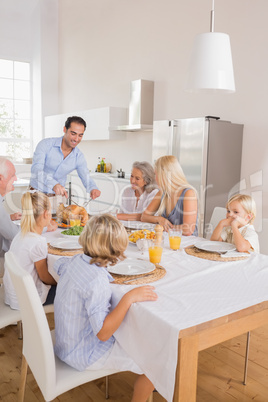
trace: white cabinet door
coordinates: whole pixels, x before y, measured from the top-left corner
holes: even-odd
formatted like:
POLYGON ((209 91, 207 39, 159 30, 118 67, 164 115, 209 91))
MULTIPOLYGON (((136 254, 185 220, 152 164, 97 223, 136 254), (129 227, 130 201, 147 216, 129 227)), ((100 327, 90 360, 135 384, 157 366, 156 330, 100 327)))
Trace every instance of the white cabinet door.
POLYGON ((110 131, 108 127, 113 127, 119 125, 123 125, 127 123, 127 113, 128 109, 116 107, 105 107, 103 108, 93 109, 65 114, 54 115, 45 117, 45 138, 63 136, 63 129, 66 119, 70 116, 80 116, 86 121, 87 127, 82 140, 100 140, 119 139, 125 136, 123 132, 110 131))

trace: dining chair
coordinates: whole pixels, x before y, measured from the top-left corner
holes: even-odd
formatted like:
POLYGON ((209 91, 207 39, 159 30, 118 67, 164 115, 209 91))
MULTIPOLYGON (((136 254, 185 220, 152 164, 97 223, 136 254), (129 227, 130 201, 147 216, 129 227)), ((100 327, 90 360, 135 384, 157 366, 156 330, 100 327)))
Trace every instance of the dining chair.
POLYGON ((212 213, 210 221, 206 228, 205 233, 207 239, 211 239, 210 238, 215 228, 219 222, 221 220, 225 218, 226 216, 226 208, 220 207, 215 207, 212 213))
POLYGON ((20 311, 11 309, 9 306, 4 303, 4 285, 0 283, 0 329, 1 329, 14 323, 18 323, 17 324, 19 335, 19 339, 22 339, 21 315, 20 311))
POLYGON ((115 370, 79 371, 75 369, 58 359, 54 353, 52 337, 54 331, 50 331, 43 307, 31 275, 21 268, 14 255, 10 250, 5 254, 6 268, 9 272, 18 298, 23 325, 23 350, 20 387, 18 397, 19 402, 24 401, 24 396, 27 373, 27 367, 29 366, 44 397, 45 401, 51 401, 61 394, 74 388, 80 385, 99 378, 106 377, 106 398, 108 398, 108 380, 106 376, 119 372, 115 370))

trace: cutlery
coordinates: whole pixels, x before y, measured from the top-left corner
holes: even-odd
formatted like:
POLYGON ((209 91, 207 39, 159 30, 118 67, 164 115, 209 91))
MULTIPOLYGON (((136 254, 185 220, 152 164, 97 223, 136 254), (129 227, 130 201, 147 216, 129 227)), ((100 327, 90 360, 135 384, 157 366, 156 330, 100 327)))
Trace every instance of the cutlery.
POLYGON ((149 273, 144 275, 143 275, 133 278, 126 280, 122 282, 123 284, 127 283, 140 279, 144 278, 145 277, 152 276, 155 274, 149 273))
POLYGON ((91 197, 88 201, 84 202, 83 207, 85 208, 89 203, 90 201, 91 203, 92 199, 91 197))
MULTIPOLYGON (((90 200, 84 202, 83 205, 84 208, 88 205, 91 200, 92 202, 92 198, 88 199, 90 200)), ((72 199, 74 198, 71 198, 71 202, 80 207, 80 206, 77 202, 72 199)))

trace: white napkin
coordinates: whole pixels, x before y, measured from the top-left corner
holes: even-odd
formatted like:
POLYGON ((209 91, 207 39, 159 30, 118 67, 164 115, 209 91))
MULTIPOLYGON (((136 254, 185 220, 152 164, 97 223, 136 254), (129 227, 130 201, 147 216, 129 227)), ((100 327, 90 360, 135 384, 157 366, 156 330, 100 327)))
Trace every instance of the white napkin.
POLYGON ((227 258, 242 257, 250 257, 251 254, 250 253, 234 251, 230 251, 224 254, 221 254, 222 259, 223 258, 227 258))

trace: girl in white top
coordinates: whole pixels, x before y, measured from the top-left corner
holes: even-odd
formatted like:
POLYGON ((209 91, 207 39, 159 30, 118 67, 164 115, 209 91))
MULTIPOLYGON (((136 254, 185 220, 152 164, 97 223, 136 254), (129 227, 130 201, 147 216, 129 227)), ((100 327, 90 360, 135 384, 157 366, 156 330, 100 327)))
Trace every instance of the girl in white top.
MULTIPOLYGON (((15 254, 23 268, 32 275, 41 300, 42 304, 52 304, 54 299, 56 286, 55 280, 48 271, 47 262, 47 243, 45 238, 41 236, 43 229, 49 225, 51 219, 50 204, 49 198, 43 193, 36 191, 29 191, 22 196, 22 209, 21 230, 14 238, 9 249, 15 254)), ((14 309, 19 309, 17 298, 11 279, 6 269, 3 278, 5 294, 5 303, 14 309)))
POLYGON ((155 197, 158 192, 157 185, 155 179, 155 175, 153 167, 147 162, 134 162, 132 168, 131 176, 130 179, 131 187, 127 187, 124 191, 122 197, 121 207, 119 212, 116 217, 121 220, 136 221, 140 221, 143 212, 155 197))
POLYGON ((256 215, 256 205, 254 200, 249 195, 237 194, 230 198, 226 205, 227 211, 226 218, 220 221, 216 227, 211 237, 211 240, 218 241, 222 241, 234 244, 236 247, 237 251, 242 252, 254 251, 259 253, 259 243, 258 236, 252 224, 256 215))

